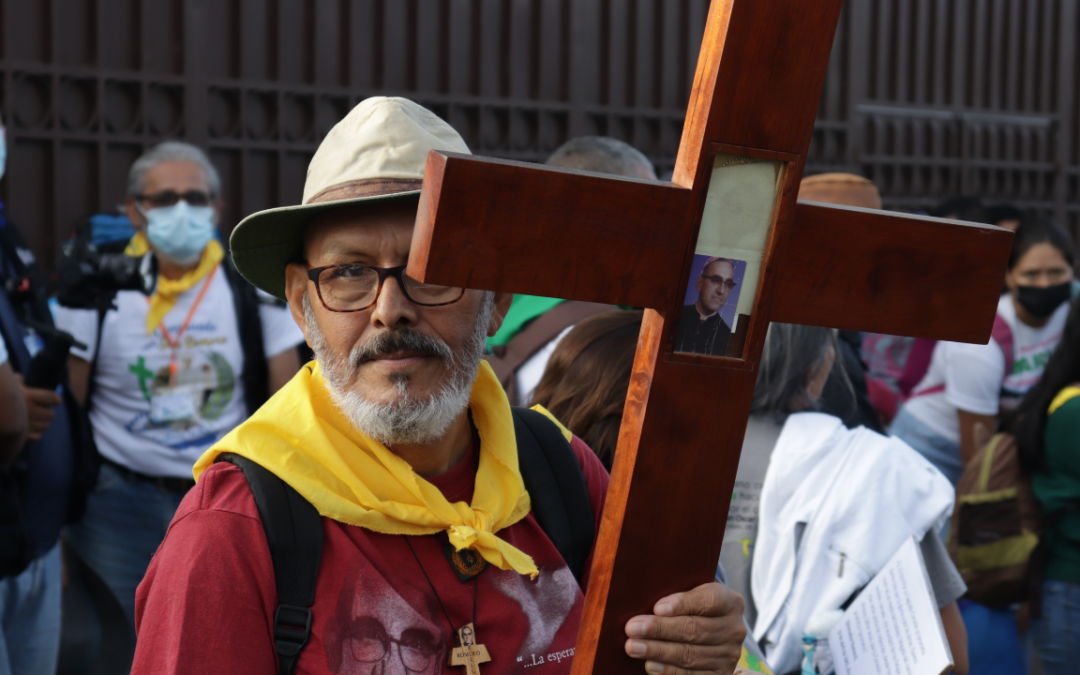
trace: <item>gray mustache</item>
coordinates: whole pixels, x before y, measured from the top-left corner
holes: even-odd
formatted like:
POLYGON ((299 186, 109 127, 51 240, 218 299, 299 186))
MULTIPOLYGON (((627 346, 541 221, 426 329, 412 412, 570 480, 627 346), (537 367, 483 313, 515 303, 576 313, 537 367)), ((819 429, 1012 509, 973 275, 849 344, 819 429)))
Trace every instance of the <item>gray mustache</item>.
POLYGON ((354 367, 358 367, 372 360, 398 352, 406 351, 417 352, 423 355, 439 358, 448 368, 453 366, 455 360, 452 350, 444 341, 419 332, 410 328, 403 328, 391 332, 381 333, 366 343, 354 348, 350 355, 350 364, 354 367))

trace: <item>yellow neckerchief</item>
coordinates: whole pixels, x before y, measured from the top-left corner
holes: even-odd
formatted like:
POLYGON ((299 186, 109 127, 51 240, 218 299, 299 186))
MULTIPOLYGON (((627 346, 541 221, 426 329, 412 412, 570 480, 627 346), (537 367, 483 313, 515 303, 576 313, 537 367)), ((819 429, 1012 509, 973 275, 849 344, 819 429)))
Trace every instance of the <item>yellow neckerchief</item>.
MULTIPOLYGON (((146 321, 147 333, 151 335, 175 304, 178 295, 194 286, 224 259, 224 249, 217 240, 211 239, 203 251, 199 266, 185 273, 180 279, 171 280, 159 275, 155 291, 150 300, 150 306, 146 321)), ((148 240, 142 232, 137 232, 128 243, 124 253, 131 256, 142 256, 150 250, 148 240)))
POLYGON ((1061 390, 1053 400, 1048 410, 1048 415, 1054 414, 1053 413, 1068 401, 1080 395, 1080 386, 1072 385, 1061 390))
POLYGON ((232 452, 255 461, 284 480, 315 506, 321 515, 340 522, 387 534, 424 535, 445 531, 457 551, 470 547, 495 566, 536 577, 539 572, 531 557, 496 536, 496 532, 523 519, 530 511, 530 500, 519 471, 514 426, 510 406, 497 377, 486 362, 482 362, 471 393, 470 410, 481 440, 479 462, 471 506, 463 502, 450 503, 438 488, 414 472, 411 466, 384 446, 356 430, 334 404, 317 363, 307 365, 252 416, 213 446, 196 462, 193 471, 196 481, 221 453, 232 452))

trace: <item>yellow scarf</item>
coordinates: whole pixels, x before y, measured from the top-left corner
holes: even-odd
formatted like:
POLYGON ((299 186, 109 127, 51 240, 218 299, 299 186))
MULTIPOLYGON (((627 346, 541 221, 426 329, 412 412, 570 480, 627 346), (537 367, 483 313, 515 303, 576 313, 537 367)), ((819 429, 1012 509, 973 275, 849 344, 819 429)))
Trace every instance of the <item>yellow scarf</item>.
POLYGON ((462 502, 450 503, 438 488, 414 472, 410 465, 381 444, 358 432, 335 406, 317 363, 309 364, 247 420, 208 450, 193 466, 196 481, 221 453, 230 452, 250 458, 281 478, 312 503, 323 517, 386 534, 425 535, 445 531, 457 551, 470 547, 495 566, 535 577, 539 573, 531 557, 499 538, 494 533, 523 519, 530 511, 530 501, 519 471, 513 419, 506 395, 490 366, 484 361, 471 391, 470 410, 481 440, 479 466, 471 505, 462 502))
MULTIPOLYGON (((224 259, 224 249, 217 240, 212 239, 204 249, 199 265, 194 269, 187 272, 179 279, 172 280, 159 275, 155 291, 150 300, 150 306, 146 321, 147 333, 151 335, 175 304, 178 295, 194 286, 224 259)), ((124 253, 131 256, 142 256, 150 250, 148 240, 142 232, 137 232, 128 243, 124 253)))

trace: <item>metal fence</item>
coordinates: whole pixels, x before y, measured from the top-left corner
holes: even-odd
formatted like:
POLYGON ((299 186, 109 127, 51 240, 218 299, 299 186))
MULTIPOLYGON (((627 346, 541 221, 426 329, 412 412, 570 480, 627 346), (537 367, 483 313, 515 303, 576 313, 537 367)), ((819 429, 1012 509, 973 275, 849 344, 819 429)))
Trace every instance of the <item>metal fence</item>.
MULTIPOLYGON (((227 228, 251 211, 299 201, 308 160, 324 133, 359 100, 374 94, 404 95, 423 103, 453 124, 478 154, 540 161, 566 139, 583 134, 611 135, 626 140, 653 158, 661 172, 673 166, 709 0, 0 0, 0 110, 8 130, 9 166, 0 194, 39 257, 48 260, 81 214, 114 207, 122 198, 127 168, 143 149, 164 138, 181 138, 207 147, 224 181, 227 228)), ((1072 0, 848 0, 837 36, 807 169, 857 171, 879 182, 888 208, 922 209, 952 194, 972 194, 1056 214, 1076 233, 1080 227, 1080 155, 1076 131, 1078 9, 1072 0)))

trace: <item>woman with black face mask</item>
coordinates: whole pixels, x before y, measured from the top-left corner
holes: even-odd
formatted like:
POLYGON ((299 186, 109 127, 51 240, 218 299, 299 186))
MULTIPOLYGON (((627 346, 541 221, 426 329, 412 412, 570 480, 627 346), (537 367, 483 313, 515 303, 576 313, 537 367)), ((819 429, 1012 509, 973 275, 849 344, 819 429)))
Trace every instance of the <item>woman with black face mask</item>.
MULTIPOLYGON (((934 347, 929 367, 896 417, 889 431, 916 449, 956 484, 964 467, 978 451, 976 428, 994 431, 1000 415, 1016 408, 1023 396, 1038 383, 1055 348, 1061 341, 1075 287, 1073 282, 1074 248, 1068 236, 1047 219, 1031 218, 1022 222, 1017 230, 1005 277, 1006 293, 1001 296, 991 341, 986 345, 939 342, 934 347)), ((1012 612, 967 603, 960 606, 970 637, 971 672, 1023 672, 1022 652, 1012 612)))
POLYGON ((934 349, 928 370, 898 414, 890 430, 933 462, 955 485, 965 464, 977 451, 975 428, 980 425, 993 432, 1000 414, 1013 410, 1026 393, 1039 381, 1051 353, 1060 341, 1071 299, 1075 294, 1074 270, 1075 252, 1069 236, 1046 218, 1028 218, 1018 227, 1005 278, 1006 293, 1000 299, 991 342, 983 346, 939 341, 934 349))

